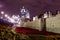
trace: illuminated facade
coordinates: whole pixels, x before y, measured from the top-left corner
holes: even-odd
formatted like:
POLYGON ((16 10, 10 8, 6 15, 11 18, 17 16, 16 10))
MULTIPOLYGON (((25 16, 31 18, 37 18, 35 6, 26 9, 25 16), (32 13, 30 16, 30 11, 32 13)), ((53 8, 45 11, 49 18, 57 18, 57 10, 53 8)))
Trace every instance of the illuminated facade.
POLYGON ((23 6, 20 12, 21 12, 21 19, 24 20, 26 19, 24 18, 26 18, 30 19, 30 15, 28 10, 23 7, 25 6, 23 6))

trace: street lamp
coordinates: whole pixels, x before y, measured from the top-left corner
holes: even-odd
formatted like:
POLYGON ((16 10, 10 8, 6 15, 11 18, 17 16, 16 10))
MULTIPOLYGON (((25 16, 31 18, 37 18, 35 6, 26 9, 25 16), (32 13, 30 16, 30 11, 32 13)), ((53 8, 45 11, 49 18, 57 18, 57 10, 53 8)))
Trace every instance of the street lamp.
POLYGON ((2 16, 4 13, 4 11, 1 11, 2 16))
POLYGON ((6 14, 3 16, 8 17, 8 15, 6 14))
POLYGON ((1 19, 3 19, 4 15, 4 11, 1 11, 1 15, 2 15, 1 19))

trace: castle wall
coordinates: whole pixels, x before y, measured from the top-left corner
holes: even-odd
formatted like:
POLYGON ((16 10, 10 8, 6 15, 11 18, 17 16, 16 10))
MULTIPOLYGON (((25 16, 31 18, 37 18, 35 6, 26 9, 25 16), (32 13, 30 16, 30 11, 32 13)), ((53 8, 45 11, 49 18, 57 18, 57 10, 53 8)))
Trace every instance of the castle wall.
POLYGON ((24 23, 24 27, 26 27, 39 30, 40 32, 42 28, 41 27, 41 19, 38 19, 38 17, 35 17, 35 20, 31 21, 28 21, 24 23))
POLYGON ((50 32, 60 33, 60 14, 56 15, 57 16, 47 18, 46 23, 46 30, 50 32))
POLYGON ((42 30, 41 23, 41 19, 37 19, 32 22, 33 24, 33 28, 34 28, 40 31, 42 30))
MULTIPOLYGON (((58 14, 55 16, 53 16, 49 14, 49 16, 50 17, 46 18, 46 31, 58 33, 60 33, 60 14, 58 14)), ((26 27, 39 30, 40 31, 41 31, 43 27, 42 28, 41 17, 39 20, 38 17, 36 16, 33 21, 29 21, 21 23, 23 24, 22 27, 26 27)))

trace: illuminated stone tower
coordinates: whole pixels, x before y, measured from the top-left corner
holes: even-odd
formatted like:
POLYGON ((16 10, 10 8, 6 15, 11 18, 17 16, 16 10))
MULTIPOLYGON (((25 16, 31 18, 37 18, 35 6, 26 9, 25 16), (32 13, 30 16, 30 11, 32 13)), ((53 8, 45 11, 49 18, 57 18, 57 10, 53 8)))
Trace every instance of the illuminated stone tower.
POLYGON ((20 14, 21 20, 20 24, 21 22, 20 26, 25 27, 23 26, 24 24, 27 20, 28 19, 30 19, 30 15, 28 10, 23 6, 20 11, 21 13, 20 14))
POLYGON ((30 19, 30 15, 28 10, 25 8, 23 7, 25 6, 22 7, 20 13, 21 11, 21 19, 24 20, 27 18, 30 19))

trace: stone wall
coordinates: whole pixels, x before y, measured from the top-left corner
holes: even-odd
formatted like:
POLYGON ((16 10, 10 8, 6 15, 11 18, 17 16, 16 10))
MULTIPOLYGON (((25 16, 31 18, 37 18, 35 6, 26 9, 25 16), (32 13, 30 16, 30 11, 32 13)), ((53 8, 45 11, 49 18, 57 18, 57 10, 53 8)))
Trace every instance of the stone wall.
POLYGON ((37 15, 35 18, 36 19, 32 21, 28 21, 24 23, 24 27, 26 27, 39 30, 40 32, 42 28, 41 27, 41 19, 38 19, 37 15))
POLYGON ((60 14, 55 15, 57 16, 47 18, 46 23, 46 30, 50 32, 60 33, 60 14))

